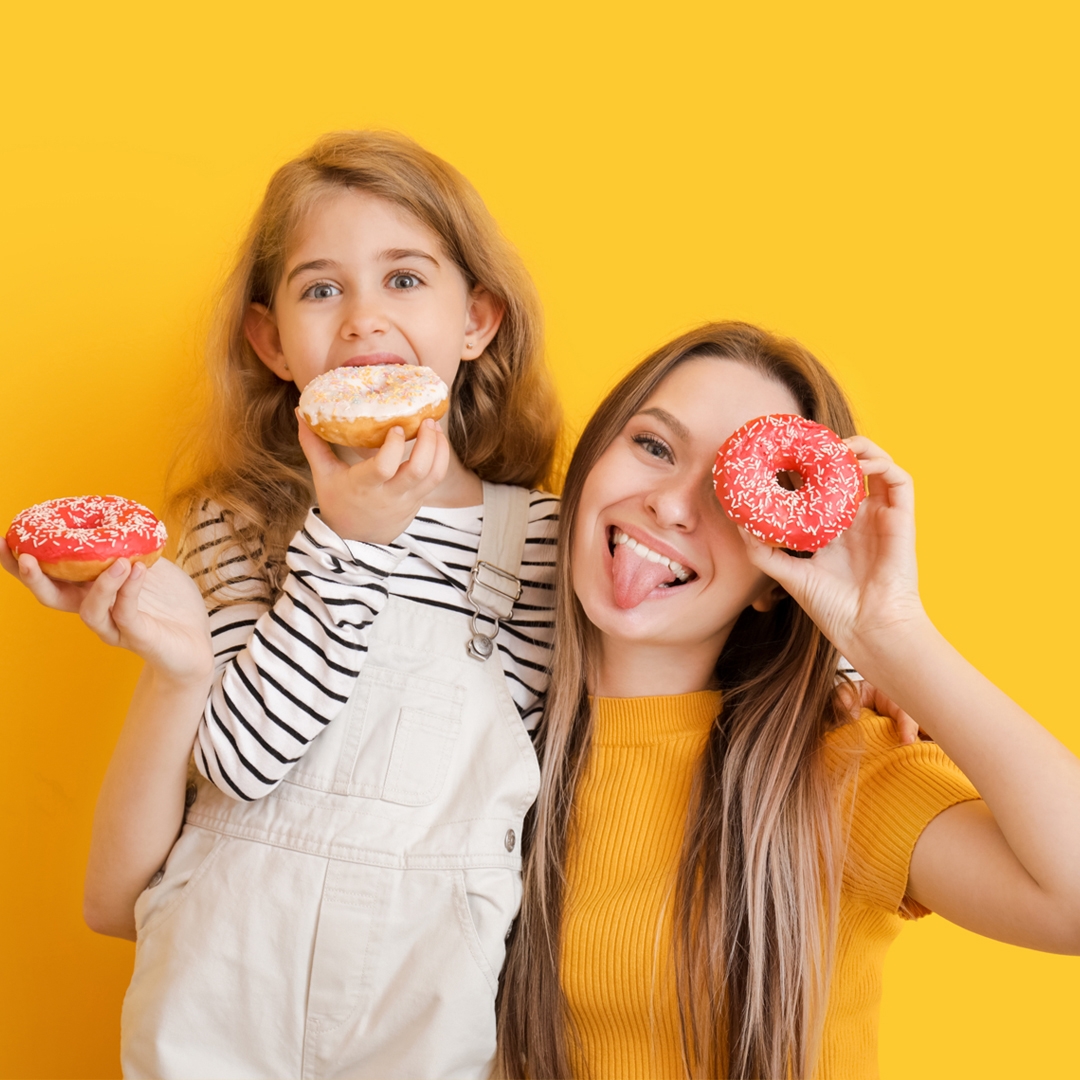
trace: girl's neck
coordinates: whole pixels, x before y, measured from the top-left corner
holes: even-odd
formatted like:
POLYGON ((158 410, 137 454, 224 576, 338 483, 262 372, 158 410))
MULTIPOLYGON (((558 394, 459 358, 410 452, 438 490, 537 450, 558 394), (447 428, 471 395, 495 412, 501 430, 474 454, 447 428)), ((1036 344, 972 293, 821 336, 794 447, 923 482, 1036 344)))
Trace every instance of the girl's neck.
POLYGON ((614 640, 601 634, 599 655, 589 687, 591 695, 603 697, 642 697, 675 695, 716 688, 714 673, 717 651, 712 642, 703 648, 656 645, 614 640))

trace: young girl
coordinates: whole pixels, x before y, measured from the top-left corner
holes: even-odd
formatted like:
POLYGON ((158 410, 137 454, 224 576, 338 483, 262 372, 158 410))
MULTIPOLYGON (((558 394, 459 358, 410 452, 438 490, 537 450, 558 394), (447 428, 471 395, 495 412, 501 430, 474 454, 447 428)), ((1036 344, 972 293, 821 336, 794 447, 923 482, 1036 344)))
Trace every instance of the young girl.
POLYGON ((552 684, 539 734, 545 776, 526 855, 525 898, 509 952, 500 1001, 500 1072, 507 1076, 862 1078, 877 1076, 876 1033, 884 954, 903 923, 932 909, 977 932, 1031 948, 1080 954, 1080 761, 962 659, 930 624, 917 594, 911 479, 869 440, 856 436, 845 399, 821 365, 801 347, 741 323, 708 325, 656 351, 612 392, 581 436, 563 491, 552 684), (869 481, 869 494, 851 530, 809 559, 798 559, 759 543, 725 517, 712 491, 711 474, 716 448, 742 423, 772 412, 799 413, 847 435, 869 481), (835 676, 837 649, 919 721, 935 741, 899 746, 882 718, 868 711, 855 723, 839 705, 835 676), (685 582, 645 555, 653 552, 690 570, 685 582))
POLYGON ((536 489, 551 464, 560 415, 542 363, 539 306, 527 274, 467 181, 443 162, 401 136, 373 132, 329 135, 274 175, 226 289, 214 351, 216 400, 197 443, 204 452, 200 477, 173 500, 187 521, 177 562, 198 584, 210 615, 183 572, 163 561, 148 572, 122 561, 89 588, 54 584, 25 556, 18 571, 43 602, 74 609, 107 640, 133 649, 148 661, 99 800, 87 882, 87 919, 97 930, 137 938, 136 966, 123 1011, 122 1057, 126 1077, 485 1076, 495 1048, 494 997, 506 938, 520 901, 520 832, 540 780, 529 734, 544 686, 550 640, 555 501, 536 489), (400 428, 370 455, 327 446, 294 417, 300 389, 315 376, 336 367, 373 363, 426 364, 453 387, 446 435, 429 419, 408 451, 400 428), (186 764, 193 743, 200 778, 187 789, 184 827, 186 764))

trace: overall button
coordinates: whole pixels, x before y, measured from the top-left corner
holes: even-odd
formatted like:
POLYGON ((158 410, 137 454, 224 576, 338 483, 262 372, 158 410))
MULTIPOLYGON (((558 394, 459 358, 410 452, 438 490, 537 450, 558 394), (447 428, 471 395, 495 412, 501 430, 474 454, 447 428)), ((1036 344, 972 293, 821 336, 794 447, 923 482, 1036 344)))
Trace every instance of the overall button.
POLYGON ((155 873, 147 884, 147 888, 151 888, 155 887, 160 883, 164 876, 164 868, 162 868, 155 872, 155 873))
POLYGON ((185 794, 185 809, 190 809, 197 799, 198 790, 195 784, 191 784, 187 786, 185 794))
POLYGON ((516 835, 514 829, 508 829, 505 835, 504 841, 505 847, 508 852, 512 852, 514 850, 516 843, 516 835))

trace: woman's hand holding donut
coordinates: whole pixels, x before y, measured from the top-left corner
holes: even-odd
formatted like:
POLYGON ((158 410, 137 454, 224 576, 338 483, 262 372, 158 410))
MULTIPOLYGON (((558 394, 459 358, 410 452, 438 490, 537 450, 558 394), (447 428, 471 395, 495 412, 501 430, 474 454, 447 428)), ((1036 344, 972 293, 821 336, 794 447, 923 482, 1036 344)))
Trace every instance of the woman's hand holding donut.
POLYGON ((889 639, 909 628, 921 628, 928 622, 918 594, 914 523, 914 497, 912 480, 887 454, 865 437, 858 436, 845 440, 857 456, 868 483, 868 497, 862 502, 852 528, 808 559, 795 558, 761 542, 741 529, 752 562, 777 582, 807 611, 822 631, 860 671, 864 670, 861 658, 888 646, 889 639))
POLYGON ((303 420, 298 418, 300 443, 311 468, 321 515, 326 524, 344 539, 387 544, 407 528, 426 499, 445 478, 449 464, 449 443, 435 421, 428 419, 421 424, 409 458, 405 459, 406 440, 401 428, 391 429, 382 447, 371 457, 352 465, 340 461, 328 444, 316 435, 303 420))
POLYGON ((159 675, 177 682, 208 679, 213 673, 213 655, 205 606, 197 587, 182 569, 162 557, 151 568, 121 558, 92 582, 78 583, 55 581, 44 574, 33 555, 23 554, 18 562, 0 539, 0 562, 8 572, 19 578, 43 605, 58 610, 78 613, 83 622, 107 644, 126 648, 143 658, 159 675))

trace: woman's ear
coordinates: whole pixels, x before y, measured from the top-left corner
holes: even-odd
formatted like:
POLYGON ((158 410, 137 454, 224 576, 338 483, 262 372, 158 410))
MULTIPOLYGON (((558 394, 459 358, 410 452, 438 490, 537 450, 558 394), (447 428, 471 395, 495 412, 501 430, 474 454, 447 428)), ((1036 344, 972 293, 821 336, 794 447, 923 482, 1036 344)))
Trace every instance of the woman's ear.
POLYGON ((484 286, 478 285, 472 290, 469 300, 462 357, 463 361, 474 359, 482 353, 495 335, 501 324, 505 311, 503 304, 484 286))
POLYGON ((756 612, 765 613, 771 610, 788 595, 785 589, 775 581, 769 580, 764 589, 750 605, 756 612))
POLYGON ((249 305, 244 318, 244 331, 246 338, 261 361, 283 381, 294 381, 294 377, 290 371, 281 348, 280 336, 273 313, 269 308, 262 304, 253 302, 249 305))

